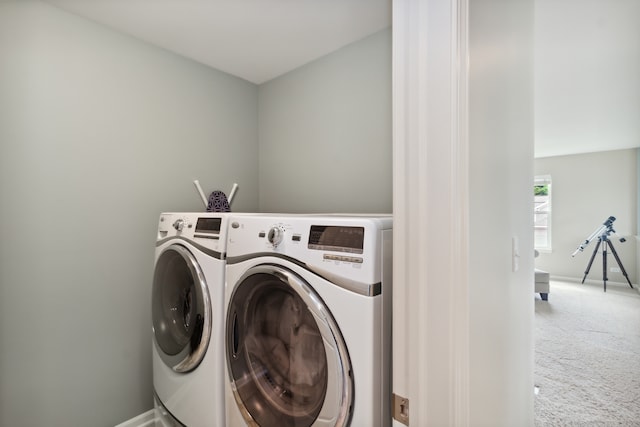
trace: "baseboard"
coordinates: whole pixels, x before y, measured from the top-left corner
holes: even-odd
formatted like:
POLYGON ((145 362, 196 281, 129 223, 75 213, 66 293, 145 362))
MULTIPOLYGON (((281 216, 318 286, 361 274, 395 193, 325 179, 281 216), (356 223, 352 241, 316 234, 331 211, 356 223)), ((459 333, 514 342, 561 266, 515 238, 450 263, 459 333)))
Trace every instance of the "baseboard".
MULTIPOLYGON (((564 276, 550 275, 550 280, 564 281, 569 282, 582 283, 582 278, 570 277, 564 276)), ((621 282, 609 280, 608 279, 607 284, 625 286, 629 286, 628 282, 621 282)), ((603 284, 603 280, 590 279, 586 279, 584 283, 593 284, 603 284)), ((633 289, 634 289, 640 293, 640 287, 636 284, 632 284, 633 289)))
POLYGON ((148 411, 133 418, 115 426, 116 427, 154 427, 156 418, 154 408, 148 411))

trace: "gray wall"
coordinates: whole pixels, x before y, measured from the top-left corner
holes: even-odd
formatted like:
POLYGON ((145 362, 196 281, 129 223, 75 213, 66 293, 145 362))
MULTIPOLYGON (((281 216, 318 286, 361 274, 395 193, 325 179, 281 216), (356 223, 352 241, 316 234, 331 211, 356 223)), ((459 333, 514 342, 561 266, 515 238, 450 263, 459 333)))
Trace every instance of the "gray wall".
POLYGON ((391 30, 384 30, 260 86, 259 92, 260 174, 260 210, 272 212, 392 212, 391 140, 391 30))
MULTIPOLYGON (((552 275, 582 279, 586 266, 598 240, 591 241, 583 253, 570 257, 577 247, 611 215, 617 218, 613 225, 619 237, 626 237, 628 242, 620 243, 615 237, 613 243, 632 282, 636 281, 637 273, 635 236, 637 232, 637 204, 638 190, 637 167, 637 149, 629 149, 594 153, 540 158, 535 160, 535 174, 552 176, 552 241, 553 249, 551 253, 541 253, 536 260, 536 267, 549 271, 552 275)), ((592 266, 587 279, 602 280, 602 257, 599 253, 592 266)), ((622 274, 609 272, 609 280, 617 282, 626 282, 622 274)), ((610 267, 618 267, 610 253, 608 263, 610 267)))
POLYGON ((240 185, 234 205, 235 210, 255 211, 258 207, 257 86, 183 59, 38 2, 0 2, 0 280, 0 425, 16 427, 51 426, 111 426, 151 408, 150 285, 152 276, 154 240, 158 215, 163 210, 204 210, 191 181, 198 178, 207 192, 216 189, 229 190, 234 181, 240 185))
POLYGON ((391 212, 391 71, 390 30, 383 31, 259 87, 184 59, 37 1, 0 3, 0 150, 0 193, 4 199, 0 207, 0 425, 109 426, 151 408, 150 335, 150 288, 156 220, 161 211, 204 210, 191 182, 198 178, 206 191, 230 189, 234 181, 240 184, 233 207, 235 211, 310 211, 391 212))

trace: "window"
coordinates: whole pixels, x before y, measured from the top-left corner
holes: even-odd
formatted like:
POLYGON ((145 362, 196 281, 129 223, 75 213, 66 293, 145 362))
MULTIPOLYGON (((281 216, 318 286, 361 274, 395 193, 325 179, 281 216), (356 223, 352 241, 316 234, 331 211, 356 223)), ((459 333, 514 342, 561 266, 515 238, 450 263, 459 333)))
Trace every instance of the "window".
POLYGON ((534 236, 535 248, 542 251, 551 251, 551 208, 552 194, 551 176, 536 176, 534 180, 534 222, 535 234, 534 236))

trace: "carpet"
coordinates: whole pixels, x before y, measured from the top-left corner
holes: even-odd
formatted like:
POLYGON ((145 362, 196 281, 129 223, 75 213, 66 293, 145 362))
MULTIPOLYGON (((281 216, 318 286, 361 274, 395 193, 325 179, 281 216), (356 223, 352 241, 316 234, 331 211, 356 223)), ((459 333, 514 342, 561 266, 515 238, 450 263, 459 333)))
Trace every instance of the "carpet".
POLYGON ((535 426, 640 426, 640 294, 629 286, 608 283, 607 292, 603 292, 603 284, 551 281, 549 302, 542 301, 536 295, 535 308, 535 357, 534 380, 537 393, 534 400, 535 426))

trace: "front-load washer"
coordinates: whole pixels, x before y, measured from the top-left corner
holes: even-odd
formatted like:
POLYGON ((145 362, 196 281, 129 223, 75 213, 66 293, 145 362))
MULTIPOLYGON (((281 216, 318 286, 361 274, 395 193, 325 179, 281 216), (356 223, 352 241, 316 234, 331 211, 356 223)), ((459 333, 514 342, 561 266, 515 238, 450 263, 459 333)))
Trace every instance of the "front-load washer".
POLYGON ((225 296, 226 318, 225 346, 227 377, 225 382, 226 420, 228 427, 361 426, 373 427, 390 426, 392 227, 392 216, 302 215, 258 215, 243 217, 232 217, 229 221, 225 296))
POLYGON ((153 382, 155 397, 156 415, 164 426, 225 427, 223 375, 224 371, 224 277, 225 273, 226 239, 228 213, 164 213, 160 215, 156 245, 152 297, 153 342, 152 349, 153 382))

